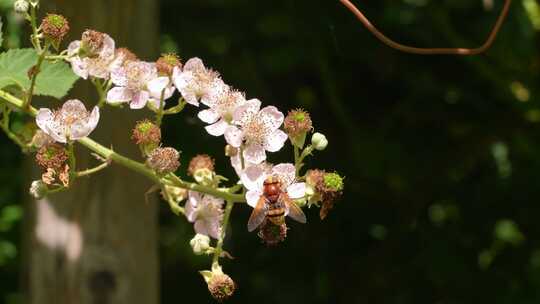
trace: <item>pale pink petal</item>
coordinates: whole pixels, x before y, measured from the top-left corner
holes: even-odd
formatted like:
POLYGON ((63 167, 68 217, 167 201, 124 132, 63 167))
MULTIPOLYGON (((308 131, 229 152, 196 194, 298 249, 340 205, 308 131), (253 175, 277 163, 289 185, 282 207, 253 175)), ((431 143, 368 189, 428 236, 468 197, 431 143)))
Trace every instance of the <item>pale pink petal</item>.
POLYGON ((201 97, 201 103, 202 103, 210 107, 211 107, 216 104, 220 97, 222 97, 229 90, 229 86, 224 83, 220 78, 216 78, 206 89, 206 93, 201 97))
POLYGON ((96 105, 87 120, 80 120, 75 123, 70 127, 69 134, 70 140, 77 140, 88 136, 96 127, 99 120, 99 109, 96 105))
POLYGON ((79 112, 86 112, 86 108, 85 106, 80 100, 76 99, 73 99, 66 101, 62 106, 61 110, 66 112, 67 113, 74 112, 72 113, 79 112))
POLYGON ((147 85, 148 89, 152 95, 153 96, 159 98, 160 98, 162 92, 169 84, 169 77, 157 77, 157 78, 150 80, 147 85))
POLYGON ((240 176, 241 178, 243 172, 241 160, 240 155, 240 153, 235 154, 237 155, 230 157, 231 165, 234 169, 239 178, 240 176))
POLYGON ((260 111, 259 116, 260 114, 260 119, 262 119, 267 128, 273 131, 279 128, 282 124, 284 120, 284 114, 277 109, 276 107, 272 106, 267 106, 260 111))
POLYGON ((211 125, 205 127, 206 131, 211 135, 216 136, 220 136, 224 134, 226 132, 225 131, 229 125, 228 124, 225 120, 222 119, 217 122, 211 125))
POLYGON ((189 191, 188 195, 188 199, 185 205, 185 210, 186 216, 189 222, 193 222, 196 220, 197 212, 197 208, 196 208, 200 201, 202 201, 201 194, 197 192, 193 191, 189 191))
POLYGON ((149 92, 145 91, 139 91, 133 95, 133 98, 131 102, 130 103, 130 108, 133 109, 141 109, 145 107, 147 102, 150 97, 150 96, 149 92))
POLYGON ((264 181, 267 177, 264 166, 262 165, 253 165, 246 167, 241 176, 241 180, 244 186, 249 190, 262 190, 264 181))
POLYGON ((225 131, 225 138, 228 144, 232 146, 237 148, 241 146, 243 139, 243 134, 241 130, 234 126, 229 126, 225 131))
POLYGON ((204 122, 211 124, 215 123, 220 118, 219 113, 211 109, 205 109, 207 110, 203 110, 198 113, 198 117, 204 122))
POLYGON ((303 183, 294 183, 287 187, 287 192, 290 198, 295 199, 301 198, 305 196, 306 187, 305 183, 301 182, 303 183))
POLYGON ((246 101, 243 105, 239 106, 234 112, 233 116, 233 120, 241 124, 245 123, 245 122, 258 113, 259 109, 260 109, 261 103, 258 99, 253 99, 246 101))
POLYGON ((65 131, 65 129, 58 125, 54 120, 54 116, 51 110, 45 108, 41 108, 38 112, 36 119, 36 123, 40 129, 51 137, 56 141, 62 143, 66 143, 67 141, 65 131))
POLYGON ((246 192, 246 200, 248 205, 254 208, 255 208, 260 197, 263 194, 261 190, 250 190, 246 192))
POLYGON ((283 187, 288 187, 295 179, 295 167, 293 164, 287 163, 282 163, 284 164, 279 164, 273 167, 272 170, 272 174, 278 175, 283 182, 284 183, 283 187))
POLYGON ((280 150, 284 145, 288 138, 287 134, 281 130, 277 129, 279 130, 276 130, 271 134, 266 137, 266 141, 264 147, 267 151, 272 152, 276 152, 280 150))
POLYGON ((202 70, 206 69, 201 59, 196 57, 189 59, 184 65, 183 69, 185 70, 183 71, 202 70))
POLYGON ((115 87, 108 91, 107 96, 107 102, 111 104, 116 104, 128 102, 133 98, 133 92, 130 90, 124 87, 115 87))
POLYGON ((71 60, 71 64, 73 72, 78 76, 84 79, 87 79, 89 74, 88 71, 88 67, 86 63, 87 62, 82 60, 78 57, 76 57, 71 60))
POLYGON ((127 75, 126 74, 126 69, 123 67, 121 66, 117 68, 112 70, 111 73, 111 79, 114 84, 118 86, 126 86, 128 83, 127 75))
POLYGON ((201 220, 197 220, 194 225, 194 229, 196 233, 205 235, 210 236, 210 232, 207 226, 205 221, 201 220))
POLYGON ((252 163, 257 164, 258 164, 266 160, 266 155, 265 150, 263 146, 258 144, 252 144, 248 146, 247 146, 243 152, 244 159, 247 160, 252 163))
POLYGON ((109 35, 105 34, 104 35, 103 46, 101 51, 99 57, 104 58, 109 58, 114 56, 115 52, 115 42, 109 35))
MULTIPOLYGON (((68 55, 71 56, 77 54, 80 48, 81 42, 80 40, 77 40, 72 42, 68 45, 67 52, 68 50, 68 55)), ((73 57, 69 58, 72 59, 73 57)))

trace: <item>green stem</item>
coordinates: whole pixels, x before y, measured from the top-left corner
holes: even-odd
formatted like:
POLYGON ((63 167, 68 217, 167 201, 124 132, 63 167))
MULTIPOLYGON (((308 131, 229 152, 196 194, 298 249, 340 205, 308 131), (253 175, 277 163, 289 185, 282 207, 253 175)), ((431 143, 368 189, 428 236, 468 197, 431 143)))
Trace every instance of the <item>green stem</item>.
POLYGON ((295 166, 295 176, 298 177, 301 167, 301 162, 299 158, 300 158, 299 148, 293 143, 294 156, 295 166))
POLYGON ((41 71, 41 66, 44 60, 50 44, 46 43, 44 48, 41 52, 38 58, 37 64, 33 67, 32 66, 33 71, 32 76, 30 87, 27 93, 26 100, 24 107, 27 107, 31 105, 32 98, 34 93, 37 77, 38 75, 41 71))
MULTIPOLYGON (((165 178, 160 177, 152 170, 142 163, 135 161, 117 153, 112 150, 105 147, 90 138, 87 137, 77 140, 77 142, 103 157, 129 169, 147 177, 154 182, 158 184, 168 184, 189 190, 211 195, 226 200, 231 200, 237 202, 246 202, 245 197, 241 194, 233 194, 228 191, 216 189, 214 188, 193 183, 186 182, 182 180, 174 174, 170 174, 165 178)), ((23 108, 24 102, 20 99, 0 89, 0 99, 2 99, 11 105, 27 113, 32 116, 36 116, 37 110, 30 106, 27 108, 23 108)))
POLYGON ((10 130, 10 111, 7 106, 4 105, 2 109, 3 117, 1 124, 2 129, 11 140, 15 143, 20 146, 23 151, 23 152, 27 151, 28 147, 19 137, 10 130))
POLYGON ((40 44, 38 29, 36 19, 37 21, 36 12, 36 7, 32 5, 31 4, 30 13, 30 22, 32 29, 33 34, 31 36, 31 40, 32 44, 36 50, 37 52, 41 52, 41 42, 40 44))
POLYGON ((93 168, 77 172, 76 175, 78 177, 88 176, 95 173, 100 171, 108 167, 109 165, 108 161, 103 163, 93 168))
POLYGON ((225 238, 226 230, 233 207, 235 203, 232 201, 228 200, 226 206, 222 223, 221 228, 220 234, 217 245, 214 251, 213 262, 212 261, 212 265, 219 264, 219 258, 223 250, 223 248, 222 250, 224 238, 225 238))
POLYGON ((308 145, 302 152, 299 156, 297 156, 298 152, 299 152, 295 146, 295 168, 297 178, 299 175, 300 177, 300 172, 301 168, 304 166, 303 160, 314 151, 314 149, 312 145, 308 145))

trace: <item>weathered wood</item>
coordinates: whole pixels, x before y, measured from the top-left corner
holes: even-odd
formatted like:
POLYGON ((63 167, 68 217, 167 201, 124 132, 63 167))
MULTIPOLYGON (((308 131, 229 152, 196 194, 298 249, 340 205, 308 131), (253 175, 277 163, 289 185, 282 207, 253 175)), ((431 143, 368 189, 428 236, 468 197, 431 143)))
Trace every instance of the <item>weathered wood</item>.
MULTIPOLYGON (((25 220, 25 275, 23 279, 27 293, 26 303, 33 304, 124 304, 150 304, 158 302, 157 204, 145 204, 144 192, 152 185, 143 178, 118 166, 113 166, 88 178, 79 179, 70 191, 37 202, 33 201, 28 204, 25 220)), ((67 41, 78 39, 83 29, 90 28, 109 33, 116 41, 118 46, 126 46, 133 50, 143 59, 151 60, 155 57, 158 44, 157 17, 157 0, 60 0, 50 1, 42 0, 43 11, 56 12, 64 15, 70 20, 71 32, 67 41)), ((135 158, 139 158, 138 151, 130 141, 130 130, 142 113, 125 110, 108 110, 103 114, 98 128, 91 136, 106 145, 113 145, 116 150, 135 158)), ((90 86, 81 81, 68 97, 78 98, 90 105, 95 103, 96 95, 90 86)), ((79 146, 77 151, 82 169, 96 163, 84 148, 79 146)), ((36 179, 40 174, 34 169, 31 176, 36 179)))

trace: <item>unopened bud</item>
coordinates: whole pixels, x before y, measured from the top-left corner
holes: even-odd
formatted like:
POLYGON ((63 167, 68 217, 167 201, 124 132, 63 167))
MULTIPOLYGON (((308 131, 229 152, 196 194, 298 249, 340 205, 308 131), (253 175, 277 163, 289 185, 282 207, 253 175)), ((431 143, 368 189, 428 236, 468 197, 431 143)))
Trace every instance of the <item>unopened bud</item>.
POLYGON ((55 14, 48 14, 42 21, 41 28, 45 36, 52 41, 53 45, 57 48, 62 40, 69 31, 70 28, 67 19, 61 15, 55 14))
POLYGON ((266 218, 262 224, 261 223, 260 229, 258 235, 267 246, 274 246, 285 240, 287 233, 288 228, 285 223, 281 224, 282 225, 277 225, 273 223, 266 218))
POLYGON ((28 1, 24 0, 18 0, 14 2, 14 9, 16 13, 22 14, 27 13, 29 8, 30 4, 28 1))
POLYGON ((152 151, 158 147, 161 141, 161 132, 160 128, 149 120, 144 120, 137 123, 132 133, 132 140, 138 145, 145 156, 149 155, 152 151))
POLYGON ((38 200, 43 198, 47 195, 48 189, 47 185, 42 181, 40 180, 37 180, 33 181, 30 187, 29 192, 34 198, 38 200))
POLYGON ((177 67, 181 68, 182 64, 180 59, 177 55, 173 53, 168 53, 170 54, 164 54, 157 60, 156 65, 159 74, 163 76, 171 76, 175 67, 177 67))
POLYGON ((190 162, 188 169, 188 175, 193 176, 196 181, 201 184, 207 185, 211 185, 213 183, 215 175, 214 170, 214 160, 209 156, 205 154, 201 154, 194 157, 190 162))
POLYGON ((166 200, 169 199, 178 204, 187 198, 188 191, 186 189, 174 186, 169 185, 165 185, 161 193, 162 195, 166 200))
POLYGON ((336 173, 325 173, 322 179, 317 183, 316 188, 317 192, 321 195, 322 199, 322 206, 320 212, 320 216, 322 220, 327 216, 328 212, 332 209, 336 200, 342 195, 344 187, 343 177, 336 173))
POLYGON ((292 143, 296 146, 300 148, 304 146, 306 135, 309 132, 313 129, 312 125, 312 121, 310 117, 309 113, 301 109, 296 109, 289 112, 287 116, 284 121, 284 127, 285 131, 288 135, 292 143))
POLYGON ((210 239, 208 236, 201 234, 196 234, 194 238, 190 240, 190 244, 192 248, 194 253, 197 255, 201 255, 205 253, 210 247, 210 239))
POLYGON ((214 274, 208 283, 208 289, 213 298, 219 302, 222 302, 230 298, 235 293, 236 285, 232 279, 228 275, 224 274, 214 274))
POLYGON ((317 132, 313 134, 312 138, 312 142, 313 148, 320 151, 325 150, 328 144, 328 141, 325 135, 317 132))
POLYGON ((147 163, 150 168, 154 169, 157 173, 161 174, 165 174, 173 172, 177 170, 180 165, 179 159, 180 153, 176 149, 169 147, 164 148, 157 148, 153 150, 150 154, 147 159, 147 163))

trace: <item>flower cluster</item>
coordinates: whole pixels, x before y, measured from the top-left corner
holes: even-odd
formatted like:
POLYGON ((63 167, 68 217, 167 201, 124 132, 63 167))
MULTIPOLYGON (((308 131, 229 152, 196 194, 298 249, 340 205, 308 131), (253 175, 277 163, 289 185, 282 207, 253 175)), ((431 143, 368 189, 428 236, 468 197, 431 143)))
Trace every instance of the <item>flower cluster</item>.
MULTIPOLYGON (((154 62, 143 61, 126 48, 117 48, 114 40, 108 34, 89 29, 83 32, 80 39, 69 43, 68 48, 55 55, 50 46, 58 51, 61 42, 69 30, 69 22, 62 15, 48 14, 43 20, 39 28, 34 27, 31 42, 39 56, 38 62, 31 70, 30 77, 35 83, 42 61, 63 59, 69 63, 73 72, 81 78, 90 80, 96 87, 99 99, 90 111, 79 99, 68 100, 58 109, 41 108, 37 111, 31 106, 32 89, 20 93, 27 98, 18 107, 27 113, 36 114, 35 122, 37 129, 22 146, 36 152, 36 161, 43 170, 41 179, 33 182, 29 192, 36 198, 67 189, 79 177, 95 173, 114 161, 151 178, 155 185, 152 189, 159 192, 175 214, 184 216, 193 225, 196 236, 189 242, 195 254, 213 254, 212 271, 201 272, 213 297, 221 302, 234 294, 236 283, 222 271, 218 258, 232 256, 222 248, 232 210, 235 204, 244 202, 253 209, 247 224, 250 232, 258 228, 258 235, 266 245, 276 245, 285 240, 289 229, 286 222, 287 217, 304 224, 308 220, 300 207, 320 206, 320 218, 325 218, 343 192, 343 179, 340 175, 319 170, 310 170, 303 174, 304 159, 315 152, 325 150, 329 142, 323 134, 316 132, 311 136, 311 143, 306 144, 307 135, 315 130, 309 113, 301 109, 289 111, 287 117, 276 106, 264 106, 258 98, 247 98, 245 93, 226 84, 218 72, 208 67, 198 58, 191 58, 184 63, 176 54, 164 54, 154 62), (187 105, 199 108, 197 114, 209 136, 223 137, 227 157, 239 178, 235 184, 217 173, 219 167, 211 156, 202 153, 192 158, 185 173, 194 181, 188 183, 175 174, 180 169, 180 152, 176 148, 163 146, 161 125, 163 116, 179 113, 187 105), (132 160, 87 138, 97 126, 102 108, 111 106, 121 107, 126 104, 131 109, 148 109, 156 114, 155 120, 145 119, 136 123, 130 137, 140 149, 144 161, 132 160), (94 168, 77 172, 75 146, 77 141, 94 151, 103 163, 94 168), (288 139, 294 151, 294 163, 271 164, 271 153, 281 151, 288 139), (182 96, 177 105, 165 104, 175 94, 182 96)), ((27 1, 19 0, 14 4, 18 12, 28 14, 27 1)), ((32 12, 38 7, 32 3, 32 12)))

